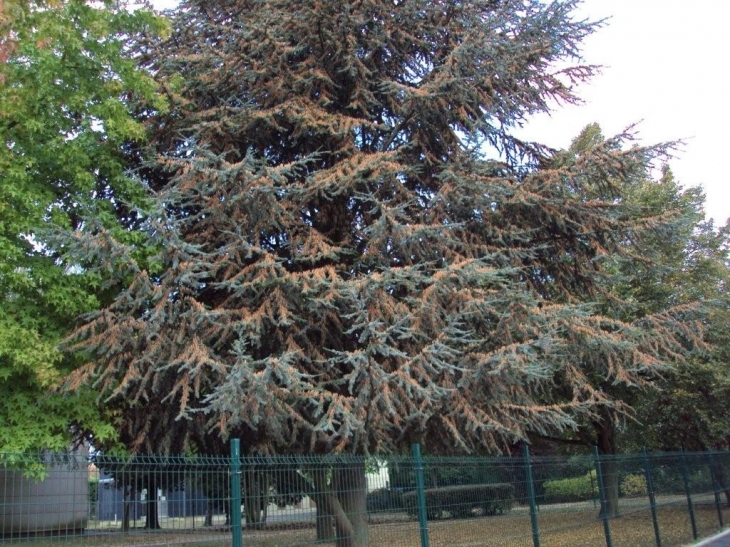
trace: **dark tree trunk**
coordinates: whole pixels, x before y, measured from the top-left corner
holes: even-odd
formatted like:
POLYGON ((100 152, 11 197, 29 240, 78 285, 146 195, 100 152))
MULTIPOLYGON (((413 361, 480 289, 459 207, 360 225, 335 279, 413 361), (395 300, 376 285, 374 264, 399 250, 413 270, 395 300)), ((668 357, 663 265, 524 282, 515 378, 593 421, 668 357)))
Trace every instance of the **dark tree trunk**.
POLYGON ((730 488, 727 484, 725 472, 722 463, 715 459, 712 464, 713 471, 717 485, 721 491, 725 494, 727 506, 730 507, 730 488))
POLYGON ((246 526, 248 528, 260 529, 263 525, 265 521, 265 508, 268 503, 268 479, 263 471, 245 471, 243 483, 243 498, 246 526))
POLYGON ((597 445, 601 456, 609 456, 601 461, 601 466, 604 490, 605 492, 605 506, 602 510, 601 516, 602 518, 604 509, 608 517, 615 517, 619 515, 619 481, 618 466, 615 456, 617 452, 615 424, 613 418, 610 414, 606 413, 602 421, 593 423, 597 434, 597 445))
POLYGON ((134 487, 124 487, 123 493, 123 503, 122 526, 122 531, 128 531, 130 528, 130 515, 132 503, 134 503, 134 487))
POLYGON ((148 490, 146 505, 146 516, 145 529, 156 530, 161 528, 159 520, 157 497, 157 483, 154 479, 154 477, 150 477, 148 481, 147 492, 148 490))
POLYGON ((208 502, 206 506, 205 517, 204 522, 204 526, 209 527, 213 526, 213 512, 212 503, 208 502))
POLYGON ((313 470, 314 491, 310 494, 316 505, 316 533, 318 542, 329 542, 335 540, 334 518, 329 501, 326 497, 331 494, 331 489, 327 481, 328 469, 324 468, 313 470))

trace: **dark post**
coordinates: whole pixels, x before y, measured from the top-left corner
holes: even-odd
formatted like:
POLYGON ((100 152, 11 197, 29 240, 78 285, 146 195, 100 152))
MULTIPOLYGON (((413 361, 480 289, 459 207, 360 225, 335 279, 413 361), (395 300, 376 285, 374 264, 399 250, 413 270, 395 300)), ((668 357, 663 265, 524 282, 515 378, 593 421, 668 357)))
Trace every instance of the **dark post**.
POLYGON ((698 533, 695 515, 689 482, 687 464, 684 449, 681 450, 681 459, 683 480, 687 503, 691 524, 694 541, 698 539, 698 533))
POLYGON ((595 484, 594 479, 591 472, 589 474, 591 486, 591 495, 594 509, 595 507, 596 509, 596 505, 595 484))
POLYGON ((596 469, 599 491, 599 496, 601 508, 601 516, 603 523, 605 538, 607 547, 613 547, 610 526, 605 488, 600 458, 597 445, 593 447, 595 465, 596 469))
POLYGON ((230 506, 232 541, 232 547, 242 547, 242 526, 241 503, 241 472, 240 449, 240 439, 232 439, 230 447, 231 452, 230 471, 231 493, 230 506))
POLYGON ((429 547, 429 539, 425 490, 424 471, 420 448, 420 444, 413 444, 413 453, 415 473, 417 493, 417 501, 420 533, 421 547, 429 547))
POLYGON ((715 460, 713 454, 709 453, 708 455, 711 478, 713 486, 714 495, 719 524, 720 528, 724 528, 724 524, 722 512, 722 508, 719 482, 716 475, 715 466, 715 460))
POLYGON ((662 546, 659 526, 658 522, 656 501, 654 491, 652 477, 650 459, 646 447, 642 447, 642 452, 644 463, 644 467, 647 489, 649 498, 656 545, 658 547, 662 546))
POLYGON ((540 538, 535 489, 532 465, 529 448, 527 444, 523 444, 523 455, 525 463, 525 469, 527 485, 527 489, 529 500, 533 542, 533 547, 540 547, 540 538))

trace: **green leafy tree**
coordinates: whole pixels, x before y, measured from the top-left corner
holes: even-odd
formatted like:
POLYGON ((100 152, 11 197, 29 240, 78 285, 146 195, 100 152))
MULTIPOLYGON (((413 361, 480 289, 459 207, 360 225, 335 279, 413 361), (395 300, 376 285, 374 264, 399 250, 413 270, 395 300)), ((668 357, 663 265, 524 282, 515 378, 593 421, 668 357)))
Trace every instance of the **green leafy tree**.
MULTIPOLYGON (((640 442, 652 448, 662 450, 676 450, 680 448, 697 451, 730 449, 730 417, 725 402, 730 395, 730 370, 728 366, 730 354, 730 301, 728 295, 730 271, 728 227, 716 228, 711 220, 698 224, 688 237, 684 249, 671 266, 672 272, 664 282, 661 295, 672 300, 700 302, 704 311, 706 345, 663 375, 657 383, 658 389, 641 400, 637 407, 636 422, 629 423, 623 436, 627 442, 636 444, 640 442)), ((715 465, 714 470, 730 505, 730 489, 725 471, 721 465, 715 465)), ((698 194, 699 211, 701 212, 702 195, 698 194)))
MULTIPOLYGON (((132 259, 116 262, 124 291, 76 332, 71 346, 89 353, 89 363, 75 372, 69 383, 93 386, 124 415, 121 434, 132 451, 177 450, 198 442, 205 451, 231 434, 242 438, 248 452, 355 453, 399 452, 412 441, 424 441, 434 452, 498 452, 531 432, 561 432, 616 401, 592 383, 572 352, 604 358, 605 381, 629 384, 657 366, 665 355, 683 352, 686 340, 653 317, 636 324, 601 315, 585 298, 600 287, 600 263, 621 246, 636 224, 613 204, 618 181, 644 178, 649 163, 663 148, 629 147, 630 134, 611 139, 570 164, 554 166, 545 147, 519 141, 510 132, 530 113, 546 110, 550 100, 574 101, 568 81, 588 78, 593 69, 583 66, 553 70, 562 61, 577 60, 579 41, 596 27, 572 17, 576 2, 373 0, 353 2, 189 1, 180 8, 173 25, 178 31, 148 56, 155 74, 174 97, 172 110, 151 123, 159 161, 148 173, 157 208, 143 228, 159 249, 157 274, 132 259), (558 382, 568 395, 550 405, 540 401, 558 382), (484 147, 501 152, 504 162, 487 159, 484 147), (604 188, 603 194, 586 200, 587 186, 604 188)), ((367 546, 364 464, 330 471, 318 509, 334 519, 338 546, 367 546)), ((118 257, 133 255, 99 228, 88 237, 103 238, 118 257)), ((110 256, 88 243, 94 254, 81 261, 104 268, 110 256)))
POLYGON ((701 302, 705 311, 706 328, 705 333, 706 347, 692 354, 691 358, 663 376, 659 383, 659 391, 646 398, 638 408, 637 423, 631 424, 626 434, 627 443, 637 437, 642 438, 644 443, 655 449, 674 450, 681 447, 687 450, 725 450, 730 448, 730 427, 724 402, 730 394, 728 362, 730 355, 730 302, 728 298, 728 283, 730 279, 730 242, 728 227, 716 228, 711 221, 702 221, 689 235, 683 252, 671 266, 672 275, 661 284, 662 293, 666 299, 701 302))
POLYGON ((0 14, 0 274, 0 451, 21 451, 47 448, 66 449, 73 433, 80 436, 93 430, 99 440, 113 437, 113 428, 96 410, 96 394, 87 389, 64 395, 53 392, 62 377, 78 364, 71 356, 64 357, 57 347, 79 314, 95 309, 105 297, 100 272, 86 273, 78 264, 64 265, 60 259, 63 249, 56 236, 57 232, 77 229, 91 222, 107 228, 118 238, 132 245, 135 235, 124 230, 138 220, 136 210, 146 199, 141 184, 129 175, 138 143, 144 140, 146 130, 135 118, 142 109, 159 110, 164 104, 156 94, 156 84, 126 53, 132 36, 163 31, 164 23, 147 11, 128 12, 117 6, 73 0, 52 2, 3 2, 0 14))

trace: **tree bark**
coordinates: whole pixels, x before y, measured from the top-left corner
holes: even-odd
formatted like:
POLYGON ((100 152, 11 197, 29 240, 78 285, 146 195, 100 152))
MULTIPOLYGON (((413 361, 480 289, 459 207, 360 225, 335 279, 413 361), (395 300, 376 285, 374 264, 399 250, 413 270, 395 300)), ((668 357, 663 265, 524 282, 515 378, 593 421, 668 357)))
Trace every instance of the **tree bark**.
POLYGON ((123 485, 123 503, 122 526, 122 531, 129 531, 130 527, 130 513, 131 505, 134 501, 134 487, 132 486, 129 487, 129 494, 127 487, 123 485))
POLYGON ((338 531, 336 545, 338 547, 367 547, 369 542, 369 535, 366 500, 367 492, 367 485, 364 462, 343 465, 335 469, 333 480, 335 492, 340 505, 340 511, 335 511, 335 524, 338 531))
POLYGON ((335 540, 334 518, 330 503, 327 497, 331 489, 327 479, 328 473, 328 468, 319 468, 312 471, 314 488, 310 495, 316 505, 316 533, 318 542, 328 542, 335 540))
POLYGON ((263 525, 262 516, 264 493, 263 491, 264 487, 263 472, 254 470, 244 472, 243 489, 243 500, 246 524, 246 528, 260 529, 263 525))
POLYGON ((712 464, 714 475, 720 489, 724 492, 726 499, 727 506, 730 507, 730 487, 728 487, 725 477, 724 469, 721 463, 715 460, 712 464))
POLYGON ((145 529, 154 530, 161 529, 158 512, 157 493, 157 482, 152 476, 148 480, 147 487, 146 516, 145 529))

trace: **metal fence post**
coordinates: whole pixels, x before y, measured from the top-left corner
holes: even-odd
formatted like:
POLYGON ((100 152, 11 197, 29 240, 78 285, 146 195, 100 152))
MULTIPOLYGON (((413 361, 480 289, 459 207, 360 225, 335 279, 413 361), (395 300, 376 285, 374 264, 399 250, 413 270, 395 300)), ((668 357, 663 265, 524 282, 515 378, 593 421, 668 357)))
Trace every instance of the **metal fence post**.
POLYGON ((417 499, 420 533, 421 547, 429 547, 429 539, 427 515, 424 474, 423 464, 420 449, 420 445, 416 443, 412 446, 413 453, 414 465, 417 493, 417 499))
POLYGON ((724 524, 722 510, 719 481, 718 481, 715 470, 715 459, 713 453, 709 451, 708 455, 711 478, 714 494, 715 503, 718 517, 719 525, 721 529, 724 528, 724 524))
POLYGON ((657 509, 652 477, 650 459, 646 447, 642 447, 642 452, 646 482, 654 531, 656 546, 661 547, 661 538, 657 514, 657 509))
POLYGON ((240 439, 231 439, 230 454, 231 458, 230 465, 230 485, 231 491, 230 508, 232 539, 232 547, 242 547, 242 526, 241 503, 241 472, 240 449, 240 439))
POLYGON ((684 449, 681 449, 681 459, 683 480, 687 503, 694 541, 698 539, 698 533, 694 509, 689 482, 687 464, 684 449))
POLYGON ((601 516, 603 523, 605 538, 607 547, 613 547, 608 511, 607 504, 606 494, 600 458, 597 445, 593 447, 595 465, 596 469, 599 491, 599 496, 601 508, 601 516))
POLYGON ((537 511, 537 506, 534 481, 532 465, 529 448, 527 444, 523 444, 523 455, 525 463, 525 469, 527 484, 527 488, 530 507, 530 514, 532 531, 533 543, 533 547, 540 547, 540 540, 539 525, 537 511))
POLYGON ((593 507, 596 508, 597 506, 596 500, 597 498, 595 491, 595 484, 594 479, 592 473, 589 473, 591 488, 591 498, 592 496, 593 507))

